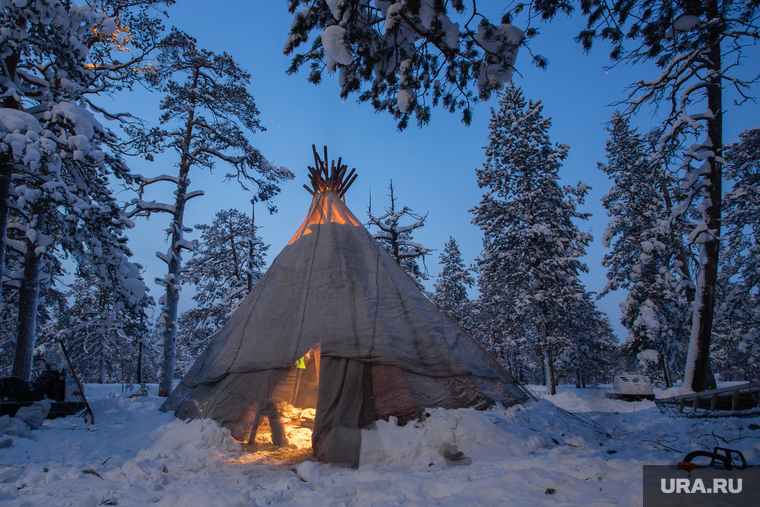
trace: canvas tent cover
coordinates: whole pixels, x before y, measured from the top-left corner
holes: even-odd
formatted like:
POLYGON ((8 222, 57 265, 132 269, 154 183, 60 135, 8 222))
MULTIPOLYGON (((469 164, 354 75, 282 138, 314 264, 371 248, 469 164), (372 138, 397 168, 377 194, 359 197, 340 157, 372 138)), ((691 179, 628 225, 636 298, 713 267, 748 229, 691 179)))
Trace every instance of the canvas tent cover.
POLYGON ((418 417, 426 407, 486 407, 497 401, 507 406, 527 400, 527 396, 514 379, 419 290, 415 283, 367 231, 334 192, 316 192, 309 213, 301 227, 163 405, 162 411, 172 410, 182 419, 209 417, 230 428, 236 438, 244 438, 246 415, 272 400, 276 402, 291 397, 295 362, 311 351, 310 376, 299 380, 305 392, 313 392, 314 396, 300 396, 299 405, 317 408, 312 444, 316 458, 358 467, 360 428, 379 418, 398 417, 402 422, 418 417))

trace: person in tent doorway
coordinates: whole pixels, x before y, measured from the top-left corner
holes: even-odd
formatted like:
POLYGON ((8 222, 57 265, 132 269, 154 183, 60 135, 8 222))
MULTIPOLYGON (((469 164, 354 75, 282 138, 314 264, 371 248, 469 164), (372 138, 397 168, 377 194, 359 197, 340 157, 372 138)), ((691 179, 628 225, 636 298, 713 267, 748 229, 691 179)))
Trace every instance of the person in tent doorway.
POLYGON ((267 416, 271 430, 271 437, 273 445, 277 447, 287 447, 289 443, 285 435, 285 431, 280 419, 280 415, 275 404, 270 398, 265 401, 258 404, 256 412, 250 432, 247 445, 251 446, 255 445, 255 441, 258 428, 261 423, 262 417, 267 416))

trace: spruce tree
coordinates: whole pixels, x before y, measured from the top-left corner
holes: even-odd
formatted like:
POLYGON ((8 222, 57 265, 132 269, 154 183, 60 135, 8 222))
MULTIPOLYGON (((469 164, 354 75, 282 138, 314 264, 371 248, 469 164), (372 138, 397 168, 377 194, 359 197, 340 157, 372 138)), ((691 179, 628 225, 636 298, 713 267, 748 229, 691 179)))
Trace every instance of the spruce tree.
POLYGON ((434 286, 433 300, 451 317, 465 329, 469 330, 472 324, 472 320, 470 303, 467 293, 467 288, 472 287, 475 281, 465 265, 455 239, 451 236, 440 255, 440 261, 443 267, 438 279, 434 286))
MULTIPOLYGON (((628 115, 649 107, 658 108, 663 120, 657 145, 658 156, 669 156, 669 151, 697 138, 697 143, 680 152, 683 158, 681 184, 688 191, 687 198, 674 209, 675 216, 682 216, 694 208, 699 212, 698 220, 692 222, 689 233, 690 239, 698 248, 699 270, 695 275, 695 291, 688 351, 684 373, 684 386, 695 391, 703 391, 715 385, 710 363, 710 347, 717 293, 723 218, 724 116, 731 106, 724 98, 724 90, 729 82, 743 99, 733 103, 738 106, 747 101, 750 84, 757 75, 753 69, 742 77, 743 60, 760 39, 757 1, 738 2, 714 0, 677 2, 661 0, 637 0, 625 2, 581 2, 581 10, 587 18, 587 26, 576 38, 588 52, 597 40, 609 42, 612 47, 610 58, 613 64, 650 63, 658 67, 658 74, 648 79, 640 79, 632 85, 626 101, 628 115)), ((568 3, 555 1, 533 3, 545 20, 553 18, 559 6, 568 3)))

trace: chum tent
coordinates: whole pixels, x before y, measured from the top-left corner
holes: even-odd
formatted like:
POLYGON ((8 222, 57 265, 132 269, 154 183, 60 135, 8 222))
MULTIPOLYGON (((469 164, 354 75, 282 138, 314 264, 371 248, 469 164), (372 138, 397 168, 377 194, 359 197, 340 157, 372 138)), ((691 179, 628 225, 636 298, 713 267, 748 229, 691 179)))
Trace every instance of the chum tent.
POLYGON ((313 412, 312 453, 317 460, 358 467, 362 428, 379 419, 398 418, 400 424, 422 417, 425 408, 486 408, 497 402, 509 406, 526 401, 529 397, 513 377, 428 298, 346 207, 342 196, 354 180, 339 160, 328 174, 326 147, 323 162, 314 150, 316 168, 309 167, 313 200, 305 221, 240 306, 213 339, 160 409, 183 419, 212 418, 231 430, 233 437, 245 441, 258 409, 258 420, 267 407, 286 405, 313 412))

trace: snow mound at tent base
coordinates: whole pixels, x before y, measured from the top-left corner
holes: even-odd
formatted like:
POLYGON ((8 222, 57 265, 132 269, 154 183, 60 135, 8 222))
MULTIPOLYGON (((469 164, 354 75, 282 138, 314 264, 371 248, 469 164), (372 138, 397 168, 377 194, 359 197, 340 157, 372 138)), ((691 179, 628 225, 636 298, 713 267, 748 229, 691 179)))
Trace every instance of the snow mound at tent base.
POLYGON ((395 466, 417 469, 447 465, 442 451, 446 444, 457 446, 457 450, 473 460, 490 459, 496 454, 520 458, 556 449, 561 453, 563 449, 577 449, 603 445, 607 438, 603 429, 589 420, 561 411, 549 401, 542 400, 506 409, 497 406, 485 411, 470 409, 427 409, 424 420, 413 421, 402 427, 398 426, 396 419, 392 417, 389 421, 376 421, 371 429, 362 430, 361 466, 374 465, 395 466))

